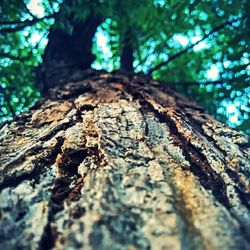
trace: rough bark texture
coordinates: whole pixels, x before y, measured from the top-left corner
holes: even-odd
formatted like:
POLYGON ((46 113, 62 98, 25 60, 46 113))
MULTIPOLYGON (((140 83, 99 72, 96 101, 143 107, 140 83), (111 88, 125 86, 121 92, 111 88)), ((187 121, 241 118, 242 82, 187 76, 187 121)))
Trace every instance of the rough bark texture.
POLYGON ((214 120, 200 107, 157 82, 143 76, 101 73, 96 73, 81 81, 69 83, 62 87, 50 90, 50 98, 42 100, 28 113, 24 113, 13 122, 2 127, 0 133, 0 249, 194 249, 250 249, 249 178, 250 149, 247 137, 214 120))

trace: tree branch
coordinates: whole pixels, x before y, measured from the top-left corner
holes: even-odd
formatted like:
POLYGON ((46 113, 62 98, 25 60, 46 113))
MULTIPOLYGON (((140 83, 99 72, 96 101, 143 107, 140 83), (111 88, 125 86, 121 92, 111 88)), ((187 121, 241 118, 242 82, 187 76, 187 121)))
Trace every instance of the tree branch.
POLYGON ((169 57, 168 60, 160 63, 150 70, 149 69, 148 75, 151 75, 152 73, 153 72, 160 69, 161 67, 165 66, 175 59, 181 56, 203 41, 207 38, 211 36, 215 33, 224 28, 228 25, 231 25, 236 22, 240 20, 242 18, 238 18, 236 19, 231 20, 233 21, 228 21, 216 27, 208 33, 201 38, 201 39, 184 49, 169 57))
POLYGON ((216 80, 214 81, 203 81, 199 82, 193 81, 189 81, 173 82, 164 82, 167 84, 181 85, 186 86, 198 85, 202 84, 206 85, 211 84, 221 84, 224 82, 221 80, 216 80))
POLYGON ((18 21, 10 21, 0 22, 0 26, 7 25, 15 25, 15 27, 11 27, 3 28, 0 27, 0 34, 9 33, 19 31, 25 28, 25 27, 33 25, 38 22, 43 21, 46 19, 55 18, 56 13, 53 13, 53 14, 46 16, 45 16, 41 18, 33 18, 32 20, 18 21))
MULTIPOLYGON (((213 80, 205 81, 199 81, 201 82, 197 81, 198 82, 194 81, 188 81, 172 82, 165 82, 163 83, 174 85, 181 85, 186 86, 199 85, 204 84, 202 85, 215 84, 213 85, 227 83, 231 82, 232 85, 235 81, 237 84, 237 77, 234 77, 230 79, 222 79, 211 81, 213 80)), ((246 64, 246 68, 249 64, 250 66, 250 63, 246 64)))

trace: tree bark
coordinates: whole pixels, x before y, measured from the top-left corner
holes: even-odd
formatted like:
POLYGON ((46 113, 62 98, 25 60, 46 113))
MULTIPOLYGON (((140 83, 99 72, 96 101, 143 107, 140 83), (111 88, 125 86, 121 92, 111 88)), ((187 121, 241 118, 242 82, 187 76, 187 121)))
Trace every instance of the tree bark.
POLYGON ((158 82, 144 76, 123 74, 118 73, 93 73, 81 81, 68 83, 63 87, 50 89, 48 98, 40 100, 30 111, 22 114, 12 122, 3 125, 0 132, 0 249, 169 249, 250 249, 249 178, 250 146, 246 135, 239 133, 216 121, 199 106, 158 82))

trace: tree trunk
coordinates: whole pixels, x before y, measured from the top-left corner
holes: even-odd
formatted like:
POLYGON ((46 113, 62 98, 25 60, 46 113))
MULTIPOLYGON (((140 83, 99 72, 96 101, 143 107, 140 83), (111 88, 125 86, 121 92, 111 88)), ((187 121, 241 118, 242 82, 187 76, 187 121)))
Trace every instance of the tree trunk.
POLYGON ((134 62, 133 49, 131 43, 131 37, 130 32, 126 32, 124 36, 123 40, 121 44, 122 44, 122 48, 121 59, 120 58, 121 65, 120 69, 124 71, 131 72, 133 72, 133 60, 134 62))
POLYGON ((56 87, 50 90, 50 98, 40 100, 30 111, 19 116, 13 122, 3 125, 0 131, 0 249, 172 249, 250 249, 249 178, 250 147, 246 136, 235 131, 211 118, 203 109, 160 83, 139 75, 127 75, 119 73, 94 73, 80 82, 71 82, 62 87, 56 87))
MULTIPOLYGON (((92 53, 92 42, 97 28, 103 21, 101 16, 92 10, 89 16, 83 21, 77 21, 69 14, 65 15, 63 7, 57 16, 54 26, 50 27, 48 38, 48 43, 43 55, 43 63, 36 69, 36 84, 42 93, 46 93, 47 88, 61 84, 66 80, 70 81, 76 79, 83 71, 89 68, 96 58, 92 53), (68 19, 68 23, 72 29, 71 33, 66 28, 64 29, 58 24, 66 23, 68 19)), ((71 0, 69 1, 64 1, 65 6, 71 6, 72 2, 71 0)))

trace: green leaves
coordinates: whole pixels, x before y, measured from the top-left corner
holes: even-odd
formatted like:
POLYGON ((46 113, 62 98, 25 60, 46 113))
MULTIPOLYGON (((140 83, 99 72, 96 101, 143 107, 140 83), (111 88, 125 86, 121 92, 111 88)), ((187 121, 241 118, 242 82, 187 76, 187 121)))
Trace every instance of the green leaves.
POLYGON ((53 10, 51 8, 49 1, 43 1, 43 13, 44 17, 38 17, 29 9, 26 1, 1 1, 0 30, 0 105, 0 120, 7 119, 14 115, 19 113, 23 110, 27 109, 39 97, 39 93, 35 86, 35 80, 34 69, 41 61, 41 56, 44 50, 46 43, 45 38, 48 28, 54 23, 48 17, 52 17, 53 10))

